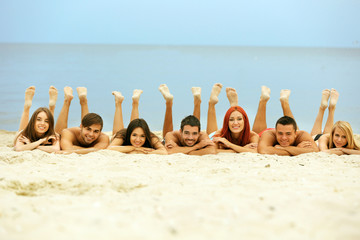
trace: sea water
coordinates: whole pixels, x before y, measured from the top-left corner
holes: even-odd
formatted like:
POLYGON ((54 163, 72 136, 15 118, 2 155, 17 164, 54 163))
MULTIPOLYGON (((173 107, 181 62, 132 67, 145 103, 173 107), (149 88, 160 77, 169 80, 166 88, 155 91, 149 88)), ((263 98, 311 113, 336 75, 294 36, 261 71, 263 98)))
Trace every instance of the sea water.
MULTIPOLYGON (((33 84, 36 88, 31 114, 38 107, 48 105, 48 90, 51 84, 59 90, 55 114, 56 120, 63 103, 63 88, 68 85, 74 89, 74 97, 70 109, 68 126, 80 126, 80 107, 76 92, 76 87, 83 86, 88 88, 88 103, 90 112, 96 112, 104 118, 104 131, 111 131, 114 112, 114 98, 111 92, 115 90, 124 94, 123 113, 125 126, 129 123, 132 104, 131 96, 134 89, 143 89, 139 109, 140 117, 145 119, 152 130, 162 130, 165 109, 165 102, 157 87, 165 82, 174 96, 173 112, 174 128, 178 130, 182 118, 193 113, 193 99, 191 87, 202 87, 201 121, 202 129, 206 129, 206 122, 209 96, 214 83, 222 83, 224 87, 219 97, 219 102, 216 106, 218 126, 221 127, 224 115, 229 106, 225 91, 226 86, 237 89, 240 105, 246 110, 252 125, 257 110, 262 84, 271 89, 271 97, 267 106, 267 119, 268 127, 273 127, 277 119, 283 115, 279 99, 280 89, 291 89, 290 106, 300 128, 310 132, 319 108, 322 90, 328 88, 336 88, 340 94, 334 120, 345 120, 351 123, 355 132, 360 134, 360 106, 359 102, 360 80, 360 49, 296 48, 261 47, 197 46, 153 46, 131 45, 72 45, 50 44, 3 44, 0 47, 0 129, 17 131, 23 107, 25 89, 33 84)), ((324 117, 324 126, 327 116, 327 110, 324 117)))

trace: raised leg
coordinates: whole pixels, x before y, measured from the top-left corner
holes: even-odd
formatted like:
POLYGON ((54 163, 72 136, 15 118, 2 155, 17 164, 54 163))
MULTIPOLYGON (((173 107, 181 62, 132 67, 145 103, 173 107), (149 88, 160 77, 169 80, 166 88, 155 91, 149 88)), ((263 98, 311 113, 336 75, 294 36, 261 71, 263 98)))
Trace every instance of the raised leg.
POLYGON ((159 90, 163 96, 166 102, 166 108, 164 120, 163 129, 163 137, 165 137, 166 133, 173 131, 172 109, 173 103, 173 96, 170 92, 166 84, 162 84, 159 86, 159 90))
POLYGON ((288 116, 294 118, 294 117, 290 108, 289 102, 289 98, 291 91, 292 90, 284 89, 280 91, 280 100, 283 111, 284 116, 288 116))
POLYGON ((194 98, 194 108, 193 115, 200 120, 200 115, 201 99, 201 88, 199 87, 193 87, 191 88, 194 98))
POLYGON ((337 102, 339 97, 339 93, 334 89, 331 89, 330 94, 330 96, 329 111, 328 117, 325 126, 323 134, 324 133, 330 133, 333 125, 334 123, 334 115, 337 102))
POLYGON ((133 119, 138 119, 139 117, 139 110, 138 110, 140 95, 141 95, 143 91, 138 89, 136 89, 133 91, 132 102, 133 100, 132 106, 131 117, 130 121, 135 120, 133 119))
POLYGON ((310 136, 316 136, 317 134, 321 134, 322 130, 322 125, 324 113, 326 109, 328 106, 328 102, 330 95, 330 90, 328 89, 326 89, 322 91, 322 95, 321 102, 318 113, 316 118, 312 129, 310 134, 312 135, 310 136))
POLYGON ((261 94, 257 112, 254 122, 252 130, 257 133, 259 133, 267 129, 266 114, 266 107, 267 103, 270 98, 270 94, 271 92, 270 88, 266 87, 267 86, 262 86, 261 89, 261 94))
POLYGON ((49 109, 50 111, 53 115, 54 116, 55 107, 58 95, 58 91, 54 86, 50 86, 49 91, 49 109))
POLYGON ((23 112, 21 118, 19 127, 19 131, 24 130, 27 125, 29 121, 29 114, 30 108, 32 104, 32 100, 35 93, 35 87, 33 86, 31 86, 27 88, 25 92, 25 99, 23 112))
POLYGON ((120 93, 122 92, 114 91, 112 93, 115 97, 115 110, 114 117, 112 134, 114 135, 115 134, 120 130, 124 128, 123 118, 122 111, 122 103, 124 99, 123 95, 120 93))
POLYGON ((76 89, 77 91, 80 102, 81 108, 81 120, 85 115, 89 113, 87 98, 87 88, 83 87, 79 87, 76 89))
POLYGON ((207 118, 207 134, 211 134, 213 132, 217 131, 218 128, 217 123, 215 106, 218 102, 218 96, 222 88, 222 84, 218 83, 214 84, 212 89, 209 101, 208 113, 207 118))
POLYGON ((67 128, 68 117, 70 105, 73 98, 73 91, 71 87, 66 86, 64 89, 64 103, 62 108, 59 114, 57 121, 56 120, 55 131, 56 133, 60 134, 63 129, 67 128))
POLYGON ((238 96, 236 90, 233 88, 228 87, 227 89, 226 87, 226 94, 229 101, 229 103, 231 107, 236 106, 238 106, 238 96))

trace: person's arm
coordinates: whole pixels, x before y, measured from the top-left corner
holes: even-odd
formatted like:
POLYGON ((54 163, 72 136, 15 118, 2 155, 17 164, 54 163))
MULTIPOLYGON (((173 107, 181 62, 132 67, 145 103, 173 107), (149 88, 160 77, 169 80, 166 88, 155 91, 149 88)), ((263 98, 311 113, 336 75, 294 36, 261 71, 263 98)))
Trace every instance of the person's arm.
MULTIPOLYGON (((257 144, 255 143, 249 144, 245 146, 240 146, 232 143, 225 138, 215 137, 214 137, 213 141, 216 143, 221 143, 228 149, 224 149, 218 148, 217 151, 220 152, 229 152, 226 150, 230 149, 234 151, 231 152, 238 152, 236 153, 246 152, 250 152, 257 153, 257 144)), ((220 144, 217 144, 217 147, 220 147, 220 144)))
POLYGON ((20 135, 16 140, 14 147, 14 150, 17 151, 23 151, 36 149, 39 146, 44 142, 46 142, 47 139, 45 138, 40 139, 34 142, 29 142, 31 141, 22 135, 20 135))
POLYGON ((278 148, 283 149, 286 151, 292 156, 296 156, 301 154, 314 152, 318 152, 319 150, 316 144, 310 134, 304 131, 300 131, 302 132, 299 132, 296 141, 298 144, 295 146, 280 147, 278 148))
POLYGON ((157 137, 153 137, 152 139, 152 143, 155 149, 154 151, 149 152, 149 154, 154 154, 167 155, 168 153, 165 147, 157 137))
POLYGON ((62 151, 57 152, 60 153, 70 154, 69 153, 85 154, 103 149, 104 149, 108 146, 109 138, 104 134, 103 134, 99 137, 98 142, 93 147, 89 148, 78 146, 73 144, 73 143, 76 139, 75 140, 75 135, 70 131, 68 129, 64 129, 61 133, 61 139, 60 144, 62 151))
POLYGON ((92 147, 97 149, 99 150, 104 149, 106 149, 109 145, 109 138, 106 134, 102 133, 101 134, 97 140, 96 139, 97 143, 92 147))
POLYGON ((360 150, 351 149, 345 148, 341 148, 341 150, 343 153, 351 155, 352 154, 356 155, 360 155, 360 150))
POLYGON ((52 139, 52 145, 48 146, 45 146, 41 145, 37 147, 37 149, 50 153, 59 151, 60 149, 60 137, 58 136, 51 136, 50 139, 52 139))
POLYGON ((330 138, 330 134, 323 134, 318 140, 319 147, 320 151, 325 152, 331 154, 342 155, 345 153, 339 149, 335 148, 329 149, 328 147, 330 138))
POLYGON ((172 132, 168 132, 165 137, 165 146, 168 153, 169 154, 179 153, 195 155, 214 154, 216 154, 214 144, 207 136, 208 140, 209 141, 203 140, 205 141, 201 140, 204 138, 201 136, 199 138, 200 142, 191 147, 185 146, 178 146, 178 139, 176 135, 178 133, 174 131, 172 132), (208 146, 212 146, 212 148, 208 148, 208 146))
POLYGON ((195 144, 196 147, 197 145, 197 149, 194 150, 189 152, 189 155, 202 155, 213 154, 217 154, 214 142, 209 139, 208 135, 202 132, 199 134, 201 134, 199 138, 199 143, 195 144))
POLYGON ((276 143, 276 138, 274 133, 270 130, 265 132, 264 132, 261 137, 258 146, 258 152, 262 154, 274 154, 286 156, 290 156, 289 152, 275 147, 274 146, 276 143))

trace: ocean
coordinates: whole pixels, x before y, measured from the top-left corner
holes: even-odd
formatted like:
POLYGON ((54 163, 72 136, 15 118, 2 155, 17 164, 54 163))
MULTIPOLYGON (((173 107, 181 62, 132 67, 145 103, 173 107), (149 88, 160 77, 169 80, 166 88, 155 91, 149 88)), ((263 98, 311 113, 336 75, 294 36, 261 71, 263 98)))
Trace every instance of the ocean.
MULTIPOLYGON (((201 120, 202 129, 206 129, 206 122, 209 96, 214 83, 222 83, 224 87, 219 97, 219 102, 216 106, 218 126, 221 127, 224 115, 229 106, 225 91, 225 87, 233 87, 238 91, 240 105, 246 110, 252 125, 256 113, 262 84, 271 88, 271 96, 267 109, 267 124, 271 128, 282 114, 279 98, 280 89, 291 89, 290 106, 301 130, 311 131, 320 103, 322 90, 326 88, 336 88, 340 94, 334 120, 344 120, 350 122, 355 133, 360 133, 360 106, 359 101, 360 81, 360 49, 261 47, 197 46, 154 46, 132 45, 85 45, 57 44, 9 44, 1 43, 0 48, 0 130, 17 131, 23 107, 25 89, 33 84, 36 88, 31 114, 38 107, 48 105, 48 87, 53 84, 59 91, 55 114, 56 120, 63 103, 63 88, 70 85, 75 92, 69 115, 69 127, 80 125, 80 107, 75 88, 81 85, 88 88, 88 101, 90 112, 96 112, 104 118, 104 131, 111 131, 114 111, 114 98, 111 92, 115 90, 121 92, 125 97, 123 104, 123 113, 125 127, 129 122, 132 102, 131 97, 134 89, 140 89, 144 91, 140 99, 139 116, 147 121, 151 130, 162 130, 165 108, 165 102, 158 88, 160 84, 166 83, 174 97, 173 114, 174 128, 178 130, 182 118, 193 113, 193 99, 190 87, 196 86, 202 88, 201 120)), ((324 118, 324 126, 327 115, 326 110, 324 118)))

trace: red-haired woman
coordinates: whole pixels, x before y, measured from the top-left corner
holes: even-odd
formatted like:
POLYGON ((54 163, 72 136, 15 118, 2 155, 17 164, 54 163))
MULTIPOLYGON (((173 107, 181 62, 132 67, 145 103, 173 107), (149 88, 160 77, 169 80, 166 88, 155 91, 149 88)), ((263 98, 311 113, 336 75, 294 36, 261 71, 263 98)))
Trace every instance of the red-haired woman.
POLYGON ((252 152, 257 153, 257 144, 259 140, 259 135, 255 132, 250 130, 250 126, 249 122, 248 117, 244 109, 238 106, 238 98, 235 89, 231 88, 226 89, 227 96, 229 100, 231 106, 226 113, 224 119, 222 128, 218 130, 217 127, 215 105, 218 101, 218 96, 221 90, 222 85, 218 83, 213 86, 209 102, 208 118, 207 125, 207 133, 213 138, 212 140, 216 143, 218 152, 252 152))
POLYGON ((25 90, 25 99, 24 110, 21 119, 20 124, 19 131, 16 135, 14 142, 14 150, 19 151, 38 149, 47 152, 54 152, 60 150, 59 137, 54 130, 54 120, 53 115, 57 98, 57 91, 55 87, 51 86, 49 90, 49 94, 50 98, 49 103, 49 109, 43 107, 39 108, 34 112, 29 121, 29 111, 32 104, 32 99, 34 95, 35 91, 35 87, 31 86, 25 90))

